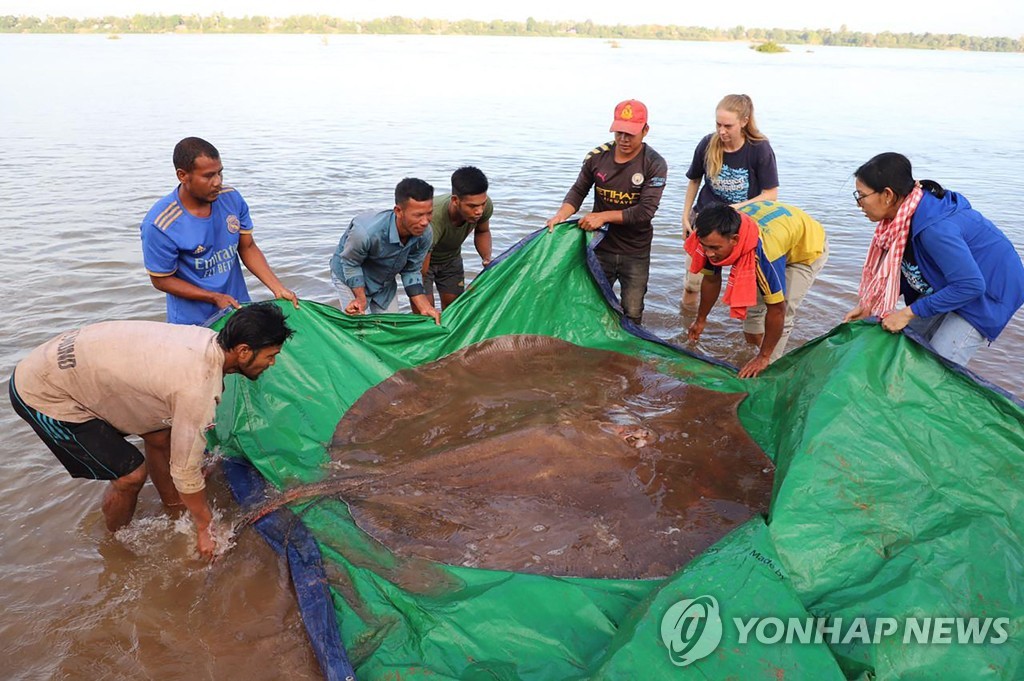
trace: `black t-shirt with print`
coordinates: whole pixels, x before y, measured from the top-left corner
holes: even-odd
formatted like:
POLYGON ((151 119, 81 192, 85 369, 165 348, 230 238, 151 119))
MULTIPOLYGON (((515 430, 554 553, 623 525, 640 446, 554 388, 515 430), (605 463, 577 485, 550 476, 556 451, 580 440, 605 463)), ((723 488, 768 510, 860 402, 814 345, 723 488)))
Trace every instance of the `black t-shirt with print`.
POLYGON ((649 256, 653 233, 652 220, 658 208, 667 179, 667 163, 661 155, 645 143, 639 155, 625 163, 616 163, 614 157, 614 142, 609 142, 592 150, 585 159, 578 177, 563 201, 579 209, 593 186, 595 192, 593 212, 623 210, 624 224, 612 224, 597 250, 615 254, 649 256))

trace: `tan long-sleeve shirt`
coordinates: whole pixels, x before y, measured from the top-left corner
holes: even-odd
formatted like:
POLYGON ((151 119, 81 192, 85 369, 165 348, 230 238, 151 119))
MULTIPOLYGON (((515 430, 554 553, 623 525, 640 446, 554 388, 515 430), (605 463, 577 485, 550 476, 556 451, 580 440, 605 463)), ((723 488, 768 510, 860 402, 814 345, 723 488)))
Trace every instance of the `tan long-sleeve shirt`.
POLYGON ((216 333, 208 328, 141 321, 118 321, 95 324, 64 333, 32 351, 15 369, 15 386, 25 403, 52 418, 78 424, 98 417, 124 434, 142 434, 171 428, 170 470, 176 488, 182 493, 193 493, 205 487, 201 469, 206 431, 211 424, 223 389, 224 353, 216 341, 216 333))

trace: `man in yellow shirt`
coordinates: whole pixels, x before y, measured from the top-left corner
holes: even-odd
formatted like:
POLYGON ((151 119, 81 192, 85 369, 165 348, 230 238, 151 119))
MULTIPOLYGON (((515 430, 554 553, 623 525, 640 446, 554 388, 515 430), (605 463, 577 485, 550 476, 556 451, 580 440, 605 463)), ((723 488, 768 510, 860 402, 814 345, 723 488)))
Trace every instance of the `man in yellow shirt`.
POLYGON ((697 317, 689 329, 688 338, 697 342, 704 329, 708 315, 721 293, 721 273, 723 266, 730 266, 730 282, 726 294, 726 303, 732 306, 732 316, 741 319, 746 340, 759 347, 759 353, 739 371, 742 378, 755 376, 784 353, 799 305, 829 258, 825 231, 821 224, 799 208, 773 201, 758 201, 736 210, 726 205, 711 206, 700 213, 695 224, 695 239, 699 244, 705 277, 702 283, 697 317), (742 262, 736 248, 743 242, 749 243, 750 274, 756 287, 750 286, 749 298, 744 301, 744 281, 732 282, 742 262), (749 233, 744 240, 745 227, 749 233))

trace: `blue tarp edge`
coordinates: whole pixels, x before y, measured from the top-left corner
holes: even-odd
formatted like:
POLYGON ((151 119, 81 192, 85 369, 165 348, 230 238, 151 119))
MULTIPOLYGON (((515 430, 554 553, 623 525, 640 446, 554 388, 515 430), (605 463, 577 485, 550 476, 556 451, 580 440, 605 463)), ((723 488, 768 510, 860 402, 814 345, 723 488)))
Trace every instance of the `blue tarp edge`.
MULTIPOLYGON (((281 508, 255 522, 254 526, 277 554, 286 556, 302 619, 312 648, 326 679, 330 681, 353 681, 355 674, 342 641, 322 556, 316 541, 303 522, 287 508, 281 508)), ((232 493, 242 509, 253 508, 266 499, 267 482, 247 460, 232 458, 223 460, 222 467, 232 493)))

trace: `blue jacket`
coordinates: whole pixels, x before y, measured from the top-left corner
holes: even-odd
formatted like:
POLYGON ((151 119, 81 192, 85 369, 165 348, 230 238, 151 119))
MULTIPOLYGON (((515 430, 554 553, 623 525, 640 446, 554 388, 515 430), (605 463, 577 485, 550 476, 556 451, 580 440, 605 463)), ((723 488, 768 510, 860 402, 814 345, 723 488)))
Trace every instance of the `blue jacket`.
POLYGON ((911 240, 915 256, 923 277, 934 290, 930 295, 918 297, 916 292, 904 283, 902 291, 914 314, 923 318, 955 311, 991 342, 1001 333, 1016 311, 1024 302, 1024 264, 1007 237, 991 222, 973 208, 964 196, 948 190, 941 200, 926 190, 911 221, 911 240))

